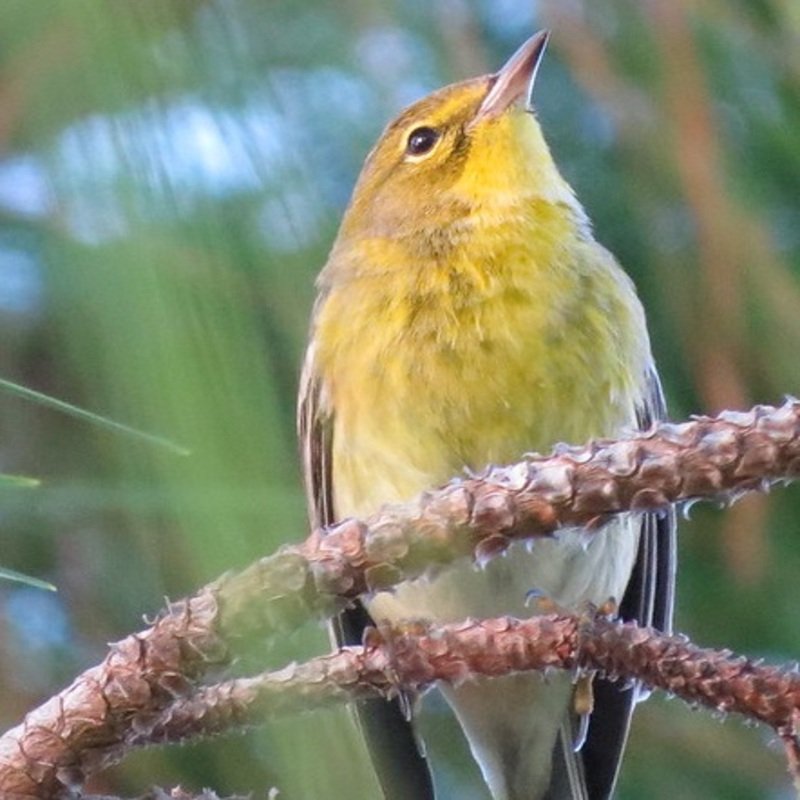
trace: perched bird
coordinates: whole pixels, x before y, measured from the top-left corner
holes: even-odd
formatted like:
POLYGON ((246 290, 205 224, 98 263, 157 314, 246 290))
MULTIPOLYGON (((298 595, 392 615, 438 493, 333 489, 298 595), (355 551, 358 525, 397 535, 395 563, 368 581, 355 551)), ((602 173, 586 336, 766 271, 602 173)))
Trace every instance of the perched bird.
MULTIPOLYGON (((384 503, 406 500, 468 469, 512 461, 533 450, 547 451, 558 442, 578 443, 648 425, 663 414, 663 401, 652 359, 643 310, 631 282, 610 253, 595 241, 588 217, 554 163, 532 109, 533 85, 549 36, 542 31, 523 44, 499 72, 443 88, 404 110, 386 129, 366 161, 327 262, 322 271, 300 391, 298 415, 310 509, 315 525, 373 512, 384 503)), ((357 642, 369 619, 450 621, 507 614, 530 616, 525 597, 534 589, 567 609, 617 598, 622 616, 669 629, 674 581, 674 519, 632 513, 608 523, 598 535, 572 529, 529 550, 519 545, 481 570, 464 561, 431 578, 402 583, 395 591, 366 596, 337 625, 339 642, 357 642)), ((522 674, 440 688, 456 714, 494 800, 606 798, 612 795, 636 693, 635 688, 594 680, 594 706, 586 729, 576 711, 573 676, 522 674)), ((433 798, 430 776, 398 706, 375 700, 360 708, 361 723, 386 798, 433 798)))

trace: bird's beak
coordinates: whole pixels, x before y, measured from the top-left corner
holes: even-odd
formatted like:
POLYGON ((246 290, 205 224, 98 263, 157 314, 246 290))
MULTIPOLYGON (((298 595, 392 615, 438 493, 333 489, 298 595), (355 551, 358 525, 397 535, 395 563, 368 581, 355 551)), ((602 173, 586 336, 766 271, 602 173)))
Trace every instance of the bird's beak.
POLYGON ((475 119, 493 118, 500 115, 521 98, 525 98, 525 111, 533 111, 532 98, 537 72, 545 51, 550 35, 549 31, 543 30, 535 34, 520 47, 500 70, 491 77, 490 88, 477 113, 475 119))

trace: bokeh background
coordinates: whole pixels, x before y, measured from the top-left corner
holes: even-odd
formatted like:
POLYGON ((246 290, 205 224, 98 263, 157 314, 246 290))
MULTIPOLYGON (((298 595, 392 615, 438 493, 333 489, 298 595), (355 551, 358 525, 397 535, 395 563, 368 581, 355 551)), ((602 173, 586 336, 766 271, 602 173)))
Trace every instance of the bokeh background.
MULTIPOLYGON (((632 273, 645 305, 673 417, 773 401, 800 390, 800 11, 797 0, 337 0, 72 0, 53 3, 4 0, 0 13, 0 376, 168 438, 192 450, 189 457, 122 436, 0 392, 0 471, 39 477, 40 489, 0 487, 0 564, 54 582, 58 594, 4 581, 0 586, 0 726, 6 727, 104 654, 106 643, 137 629, 162 603, 305 534, 304 508, 296 455, 293 406, 315 275, 323 263, 360 164, 382 127, 402 106, 446 82, 492 70, 539 26, 555 32, 537 89, 538 112, 558 160, 594 220, 598 236, 632 273)), ((784 662, 800 655, 800 490, 794 487, 723 510, 699 506, 682 526, 677 627, 698 641, 784 662)), ((202 745, 141 753, 94 782, 95 790, 133 794, 154 783, 231 792, 278 786, 284 799, 376 798, 376 790, 345 713, 321 712, 202 745)), ((656 697, 638 712, 620 791, 620 798, 790 798, 781 750, 768 732, 656 697)), ((439 777, 448 797, 485 800, 462 746, 447 742, 439 777)), ((326 646, 323 630, 311 625, 252 664, 306 657, 326 646)))

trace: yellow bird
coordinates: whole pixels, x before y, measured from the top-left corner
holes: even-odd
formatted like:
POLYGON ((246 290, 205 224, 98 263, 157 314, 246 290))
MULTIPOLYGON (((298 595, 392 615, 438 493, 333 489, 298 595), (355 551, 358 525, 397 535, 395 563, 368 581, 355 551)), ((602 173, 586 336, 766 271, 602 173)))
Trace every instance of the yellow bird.
MULTIPOLYGON (((405 500, 468 469, 514 461, 531 450, 546 451, 560 441, 579 443, 647 425, 663 414, 663 401, 652 359, 643 310, 631 282, 610 253, 596 241, 585 212, 554 163, 532 109, 532 90, 549 35, 542 31, 526 42, 499 72, 443 88, 404 110, 386 129, 368 157, 322 274, 301 385, 298 415, 310 509, 315 525, 372 513, 383 504, 405 500)), ((622 617, 670 628, 674 579, 674 518, 629 514, 590 538, 578 529, 491 561, 484 570, 463 562, 433 578, 403 583, 394 591, 368 596, 337 625, 339 642, 357 642, 369 621, 417 619, 445 622, 506 614, 529 616, 525 597, 535 589, 568 609, 618 598, 622 617)), ((612 795, 637 690, 595 679, 593 712, 577 714, 572 676, 519 675, 440 688, 456 715, 494 800, 606 798, 612 795)), ((425 762, 397 704, 374 700, 360 709, 361 724, 386 798, 422 800, 435 796, 425 762)))

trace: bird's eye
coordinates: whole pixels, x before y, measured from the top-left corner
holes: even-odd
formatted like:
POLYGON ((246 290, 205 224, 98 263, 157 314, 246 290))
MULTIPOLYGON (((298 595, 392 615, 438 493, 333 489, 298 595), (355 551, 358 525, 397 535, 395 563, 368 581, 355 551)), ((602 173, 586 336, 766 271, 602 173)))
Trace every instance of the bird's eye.
POLYGON ((410 133, 407 140, 406 151, 409 155, 418 156, 430 152, 438 140, 440 135, 438 131, 430 127, 424 126, 415 129, 410 133))

